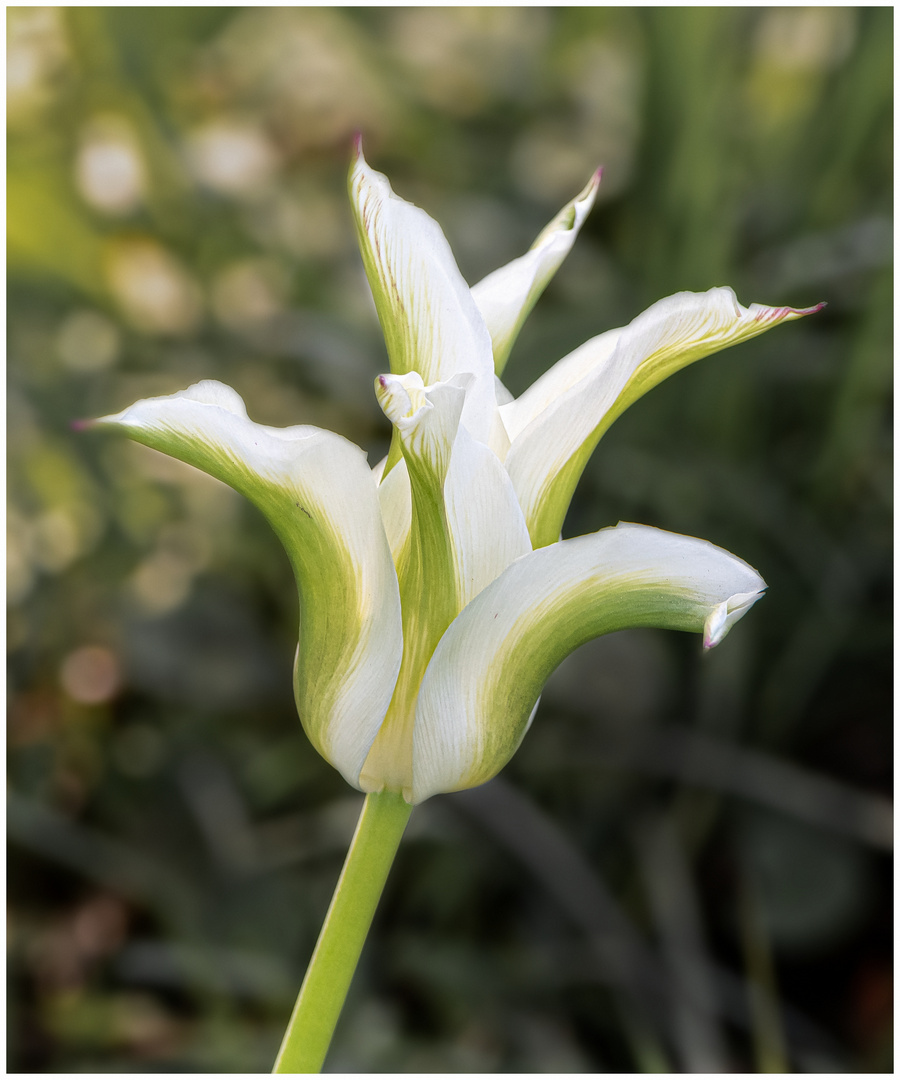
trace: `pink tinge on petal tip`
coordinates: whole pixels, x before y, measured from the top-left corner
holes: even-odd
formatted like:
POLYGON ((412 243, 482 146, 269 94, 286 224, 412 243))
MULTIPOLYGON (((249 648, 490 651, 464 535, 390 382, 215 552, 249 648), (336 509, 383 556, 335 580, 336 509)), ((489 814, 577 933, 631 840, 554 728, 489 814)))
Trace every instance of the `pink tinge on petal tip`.
POLYGON ((95 425, 96 421, 81 419, 78 419, 70 421, 69 426, 72 431, 79 432, 89 429, 95 425))
POLYGON ((765 309, 757 313, 756 318, 757 321, 776 321, 792 316, 801 317, 814 314, 823 309, 828 303, 823 301, 813 306, 801 309, 797 309, 790 307, 782 307, 769 309, 765 309))

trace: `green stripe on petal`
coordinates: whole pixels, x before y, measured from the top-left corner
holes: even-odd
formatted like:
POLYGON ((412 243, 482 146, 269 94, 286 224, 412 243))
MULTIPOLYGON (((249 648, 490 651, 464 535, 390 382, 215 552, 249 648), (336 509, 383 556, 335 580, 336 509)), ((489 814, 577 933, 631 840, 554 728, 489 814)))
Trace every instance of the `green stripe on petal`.
POLYGON ((766 585, 756 571, 735 556, 704 541, 638 525, 624 524, 541 549, 518 559, 464 609, 442 637, 423 679, 416 715, 413 758, 413 802, 418 803, 431 795, 476 786, 495 776, 518 748, 545 682, 561 661, 578 646, 599 635, 630 627, 657 627, 703 633, 707 648, 719 642, 731 626, 759 597, 766 585))
POLYGON ((583 190, 560 211, 538 236, 527 253, 490 274, 472 288, 472 294, 491 335, 496 374, 500 375, 505 367, 512 347, 530 311, 570 251, 583 223, 594 203, 601 175, 599 168, 583 190))
MULTIPOLYGON (((391 371, 396 375, 418 372, 427 386, 448 381, 457 374, 471 373, 476 381, 467 395, 463 423, 479 441, 488 442, 496 411, 493 359, 490 336, 439 225, 422 210, 394 195, 386 176, 368 167, 359 144, 348 181, 362 257, 387 345, 391 371)), ((396 462, 392 454, 388 469, 396 462)))
POLYGON ((387 711, 400 665, 402 640, 398 583, 384 531, 375 481, 361 450, 341 436, 306 425, 282 429, 253 424, 238 393, 221 383, 204 381, 172 396, 142 400, 120 413, 93 423, 119 429, 136 441, 180 459, 230 485, 254 503, 267 518, 287 550, 299 592, 301 628, 295 666, 295 693, 302 724, 315 747, 352 784, 358 787, 360 770, 387 711))
POLYGON ((772 308, 756 304, 742 308, 730 287, 699 293, 683 292, 659 301, 621 330, 611 331, 592 340, 558 363, 518 399, 498 410, 512 442, 505 461, 523 509, 535 548, 552 543, 558 538, 574 489, 597 442, 616 418, 643 394, 681 368, 727 347, 756 336, 777 325, 818 311, 822 305, 806 309, 772 308))
POLYGON ((491 582, 515 559, 531 550, 527 529, 508 474, 492 450, 475 440, 460 423, 466 393, 473 383, 470 375, 458 375, 448 382, 425 388, 416 372, 401 376, 383 375, 376 380, 376 396, 395 429, 404 460, 386 476, 382 484, 382 508, 395 524, 389 530, 400 586, 403 617, 404 655, 394 695, 384 723, 362 771, 361 782, 367 790, 393 789, 411 793, 413 730, 416 698, 424 671, 443 632, 470 599, 491 582), (410 507, 409 530, 403 535, 404 498, 410 507))
POLYGON ((395 441, 400 448, 406 476, 404 481, 399 466, 390 470, 381 486, 395 485, 386 491, 383 504, 394 515, 408 485, 411 514, 409 530, 402 547, 394 540, 401 600, 404 649, 400 671, 386 718, 362 769, 360 781, 365 791, 396 790, 409 792, 412 772, 412 736, 416 697, 422 675, 441 635, 458 612, 453 553, 446 519, 443 490, 468 386, 473 380, 469 375, 456 375, 452 380, 426 388, 418 372, 381 376, 375 382, 376 397, 394 429, 395 441))
POLYGON ((720 350, 753 338, 779 325, 816 313, 824 307, 822 303, 803 309, 752 304, 747 309, 740 304, 731 288, 712 288, 705 293, 680 293, 658 302, 639 317, 643 322, 640 332, 648 349, 645 358, 638 364, 607 418, 607 426, 646 392, 679 370, 720 350))

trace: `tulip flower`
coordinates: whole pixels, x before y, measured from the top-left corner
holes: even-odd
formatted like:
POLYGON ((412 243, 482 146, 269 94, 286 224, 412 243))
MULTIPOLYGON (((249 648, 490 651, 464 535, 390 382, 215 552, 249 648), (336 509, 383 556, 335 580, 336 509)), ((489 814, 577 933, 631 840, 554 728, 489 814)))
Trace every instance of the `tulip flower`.
POLYGON ((306 1071, 320 1066, 375 906, 411 807, 434 795, 481 785, 499 772, 522 743, 547 677, 570 652, 594 636, 629 627, 659 627, 701 633, 705 648, 717 645, 766 588, 756 569, 706 541, 627 523, 573 539, 559 539, 570 499, 591 452, 614 419, 657 383, 696 360, 816 310, 740 305, 729 287, 674 295, 656 303, 626 326, 600 334, 558 362, 520 397, 514 399, 498 380, 524 319, 571 247, 596 195, 601 173, 548 224, 527 253, 469 289, 438 226, 426 213, 394 195, 387 179, 367 165, 358 142, 348 184, 362 257, 387 345, 390 369, 375 382, 375 395, 393 430, 387 458, 370 469, 364 452, 337 434, 306 425, 281 429, 254 424, 236 391, 209 380, 169 396, 147 399, 95 422, 201 469, 240 491, 266 515, 290 558, 299 593, 300 631, 293 678, 299 717, 313 745, 351 784, 368 795, 359 827, 276 1067, 281 1071, 306 1071))

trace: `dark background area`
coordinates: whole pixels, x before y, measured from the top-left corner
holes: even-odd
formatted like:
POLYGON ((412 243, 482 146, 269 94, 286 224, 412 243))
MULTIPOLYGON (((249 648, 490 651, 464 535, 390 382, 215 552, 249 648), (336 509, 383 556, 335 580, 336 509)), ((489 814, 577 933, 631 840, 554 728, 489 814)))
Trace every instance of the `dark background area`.
POLYGON ((732 284, 741 302, 828 308, 680 373, 636 404, 603 439, 575 496, 566 536, 629 519, 706 538, 744 557, 768 580, 769 594, 708 657, 689 636, 632 630, 586 645, 556 672, 523 748, 498 780, 473 792, 431 799, 414 814, 328 1059, 331 1071, 891 1071, 892 10, 834 7, 793 9, 405 8, 15 8, 8 10, 9 1062, 12 1071, 268 1071, 301 980, 362 801, 306 743, 290 696, 297 600, 286 557, 261 517, 227 488, 146 448, 70 430, 70 423, 211 377, 236 387, 260 423, 331 427, 381 457, 388 434, 371 387, 386 358, 355 243, 345 187, 353 131, 362 130, 370 162, 441 223, 470 283, 522 252, 547 220, 604 164, 599 200, 574 250, 526 325, 506 374, 515 393, 572 348, 674 291, 732 284))

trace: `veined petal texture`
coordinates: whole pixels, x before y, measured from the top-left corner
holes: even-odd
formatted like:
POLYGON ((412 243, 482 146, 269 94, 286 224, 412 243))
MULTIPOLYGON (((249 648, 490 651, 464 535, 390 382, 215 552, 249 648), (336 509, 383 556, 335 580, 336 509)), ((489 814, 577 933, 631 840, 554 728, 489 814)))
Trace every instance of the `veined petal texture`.
POLYGON ((405 653, 388 714, 362 771, 361 782, 366 791, 388 786, 410 794, 412 782, 412 748, 416 698, 424 671, 442 634, 466 603, 530 547, 527 529, 506 470, 491 450, 474 439, 460 423, 465 396, 473 381, 470 375, 458 375, 447 382, 425 388, 416 372, 401 376, 383 375, 376 380, 376 393, 385 413, 394 425, 404 459, 384 477, 382 507, 390 521, 389 531, 399 576, 405 653), (409 501, 409 518, 404 517, 404 495, 409 501))
POLYGON ((630 404, 670 375, 697 360, 762 333, 774 326, 818 311, 822 305, 806 309, 774 308, 755 304, 742 308, 731 289, 724 286, 701 293, 682 292, 655 303, 623 329, 610 331, 591 340, 554 366, 520 397, 499 410, 512 444, 504 461, 514 484, 535 548, 557 540, 574 490, 594 447, 608 427, 630 404))
MULTIPOLYGON (((473 377, 459 374, 447 382, 425 388, 416 372, 402 376, 382 375, 376 381, 376 395, 398 434, 404 460, 382 479, 382 504, 395 561, 401 572, 401 594, 404 590, 405 574, 418 562, 451 586, 453 618, 475 594, 496 578, 512 561, 531 550, 527 528, 508 474, 494 452, 473 438, 460 421, 465 395, 472 389, 473 377), (408 561, 394 538, 405 535, 414 537, 414 548, 432 554, 427 560, 408 561), (410 493, 408 512, 401 497, 404 464, 410 493)), ((417 609, 430 601, 422 592, 430 582, 416 581, 410 601, 417 609)))
POLYGON ((295 666, 295 693, 302 724, 317 750, 357 787, 361 767, 385 716, 400 666, 402 639, 398 583, 382 522, 375 482, 362 450, 339 435, 304 425, 282 429, 252 423, 238 393, 221 383, 206 380, 172 396, 141 400, 119 414, 104 417, 94 423, 123 430, 130 438, 191 464, 235 488, 262 511, 283 543, 295 572, 300 602, 300 634, 295 666))
POLYGON ((594 203, 601 176, 599 168, 583 190, 560 211, 538 236, 527 253, 490 274, 472 288, 472 294, 491 335, 496 374, 500 375, 504 369, 511 349, 525 320, 539 297, 571 249, 583 223, 594 203))
POLYGON ((386 177, 368 166, 359 146, 348 182, 363 261, 385 337, 391 370, 396 376, 417 371, 426 386, 446 381, 465 372, 475 377, 466 399, 463 423, 478 441, 488 444, 496 410, 493 357, 490 336, 439 225, 423 211, 395 195, 386 177))
POLYGON ((602 634, 630 627, 653 627, 702 632, 707 648, 719 642, 731 626, 760 596, 766 585, 758 573, 740 559, 708 542, 638 525, 624 524, 540 549, 517 560, 463 610, 444 634, 426 671, 418 700, 413 749, 413 802, 419 802, 435 794, 474 786, 493 777, 517 750, 545 681, 558 664, 579 645, 602 634))

